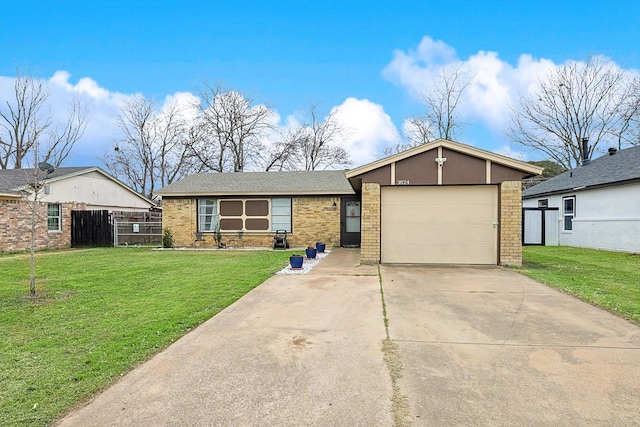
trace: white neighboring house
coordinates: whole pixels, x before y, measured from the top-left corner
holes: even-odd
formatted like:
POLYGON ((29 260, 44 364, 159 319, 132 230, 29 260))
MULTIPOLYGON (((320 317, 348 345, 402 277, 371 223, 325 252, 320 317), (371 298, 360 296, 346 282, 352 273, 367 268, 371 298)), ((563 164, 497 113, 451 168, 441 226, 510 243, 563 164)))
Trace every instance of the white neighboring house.
POLYGON ((34 182, 36 178, 41 188, 38 197, 38 222, 44 225, 38 228, 37 243, 38 248, 48 247, 53 248, 69 247, 71 237, 71 210, 98 210, 147 212, 156 204, 98 167, 59 167, 49 175, 33 169, 10 169, 0 170, 0 232, 0 251, 23 250, 29 247, 30 241, 26 231, 30 229, 34 182))
POLYGON ((627 252, 640 253, 640 146, 620 150, 610 149, 608 154, 523 191, 524 222, 523 227, 523 243, 582 247, 627 252))

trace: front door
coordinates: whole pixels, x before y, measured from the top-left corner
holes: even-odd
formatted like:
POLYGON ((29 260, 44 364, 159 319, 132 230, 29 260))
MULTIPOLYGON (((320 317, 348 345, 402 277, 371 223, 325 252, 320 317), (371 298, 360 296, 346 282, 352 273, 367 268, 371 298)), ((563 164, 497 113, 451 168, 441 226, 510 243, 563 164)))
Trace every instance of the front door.
POLYGON ((360 247, 361 231, 361 200, 357 197, 341 197, 341 247, 360 247))

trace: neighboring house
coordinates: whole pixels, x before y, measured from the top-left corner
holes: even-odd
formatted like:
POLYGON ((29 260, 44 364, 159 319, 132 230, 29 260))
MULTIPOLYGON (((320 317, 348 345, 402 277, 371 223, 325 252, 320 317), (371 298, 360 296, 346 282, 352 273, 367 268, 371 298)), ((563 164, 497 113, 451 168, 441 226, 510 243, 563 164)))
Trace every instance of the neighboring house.
POLYGON ((71 210, 148 211, 155 204, 115 178, 97 167, 62 167, 49 174, 31 169, 10 169, 0 170, 0 251, 24 250, 30 248, 30 234, 33 210, 33 190, 35 183, 40 187, 36 212, 36 247, 41 248, 60 248, 69 247, 71 243, 71 210))
POLYGON ((291 245, 302 248, 321 240, 329 246, 360 246, 362 263, 521 264, 521 179, 542 173, 542 168, 452 141, 440 139, 348 171, 211 173, 191 175, 156 192, 163 198, 163 228, 172 230, 177 246, 213 246, 215 226, 219 223, 223 239, 235 240, 242 231, 242 244, 249 246, 270 246, 276 229, 287 229, 291 245))
POLYGON ((523 240, 525 244, 563 245, 629 252, 640 252, 640 146, 621 150, 610 149, 609 153, 573 170, 564 173, 528 189, 523 192, 524 226, 523 240))

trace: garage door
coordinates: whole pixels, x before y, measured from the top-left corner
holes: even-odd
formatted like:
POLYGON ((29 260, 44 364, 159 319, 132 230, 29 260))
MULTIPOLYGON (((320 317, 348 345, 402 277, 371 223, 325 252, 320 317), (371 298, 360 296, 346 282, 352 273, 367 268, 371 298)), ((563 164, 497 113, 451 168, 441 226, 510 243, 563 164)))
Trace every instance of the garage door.
POLYGON ((400 186, 382 188, 381 226, 381 240, 382 262, 391 263, 485 264, 497 264, 498 224, 498 186, 480 186, 399 187, 400 186))

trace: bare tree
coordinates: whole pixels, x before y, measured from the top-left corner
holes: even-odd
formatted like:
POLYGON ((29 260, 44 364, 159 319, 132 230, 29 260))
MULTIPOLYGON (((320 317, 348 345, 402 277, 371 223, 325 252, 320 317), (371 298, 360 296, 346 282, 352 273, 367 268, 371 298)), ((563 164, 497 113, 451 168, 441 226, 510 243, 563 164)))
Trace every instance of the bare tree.
POLYGON ((590 159, 599 144, 615 145, 621 148, 630 141, 638 111, 638 90, 630 74, 620 69, 608 60, 601 57, 591 57, 585 62, 574 62, 566 64, 555 69, 539 82, 537 90, 531 94, 521 96, 519 106, 512 109, 512 116, 507 133, 513 141, 542 153, 565 168, 571 169, 579 165, 582 159, 590 159), (590 144, 585 153, 582 143, 583 139, 588 139, 590 144))
POLYGON ((276 142, 268 145, 265 149, 263 159, 263 169, 267 171, 272 170, 303 170, 307 171, 345 166, 351 164, 348 152, 339 145, 342 140, 348 133, 344 126, 338 119, 338 111, 335 109, 322 119, 317 104, 312 104, 304 114, 304 120, 296 126, 287 129, 276 142))
POLYGON ((464 64, 456 64, 441 68, 435 79, 427 84, 427 88, 422 96, 426 112, 423 116, 405 119, 404 130, 408 142, 397 144, 384 150, 384 155, 390 155, 431 141, 440 138, 453 140, 463 128, 465 124, 460 119, 459 111, 462 105, 461 103, 462 95, 472 82, 470 72, 464 64))
POLYGON ((28 75, 21 75, 18 69, 12 96, 4 100, 4 108, 0 108, 0 168, 5 169, 10 168, 21 169, 27 156, 31 155, 35 163, 42 161, 51 163, 58 166, 68 157, 74 145, 82 136, 86 127, 88 115, 87 106, 74 94, 66 119, 56 123, 55 118, 48 107, 50 93, 46 83, 41 80, 28 75), (36 144, 40 146, 40 158, 36 160, 33 151, 36 144))
POLYGON ((341 139, 346 136, 346 131, 337 118, 338 109, 332 109, 327 116, 321 119, 318 109, 318 104, 312 104, 306 112, 306 121, 302 124, 302 128, 297 138, 298 144, 298 162, 302 169, 308 171, 349 165, 351 163, 348 152, 339 144, 341 139))
POLYGON ((303 140, 307 139, 307 133, 305 128, 301 127, 296 127, 287 130, 276 142, 270 144, 264 152, 263 158, 264 170, 269 171, 276 170, 280 171, 285 170, 300 170, 299 157, 299 149, 304 144, 303 140))
POLYGON ((143 195, 152 198, 156 189, 165 186, 198 169, 190 149, 190 141, 199 138, 199 132, 197 126, 188 122, 178 104, 174 102, 166 106, 163 112, 158 112, 153 101, 142 96, 136 96, 125 101, 118 115, 118 123, 122 137, 114 143, 113 151, 104 155, 104 162, 110 171, 143 195))
POLYGON ((207 169, 219 172, 225 172, 231 169, 235 172, 243 171, 249 166, 258 163, 261 156, 262 147, 262 139, 266 132, 273 128, 271 117, 274 112, 265 105, 253 105, 253 100, 236 91, 227 91, 219 85, 211 85, 205 82, 204 87, 200 92, 200 102, 199 107, 202 119, 203 130, 206 135, 191 147, 193 154, 198 157, 207 169))

